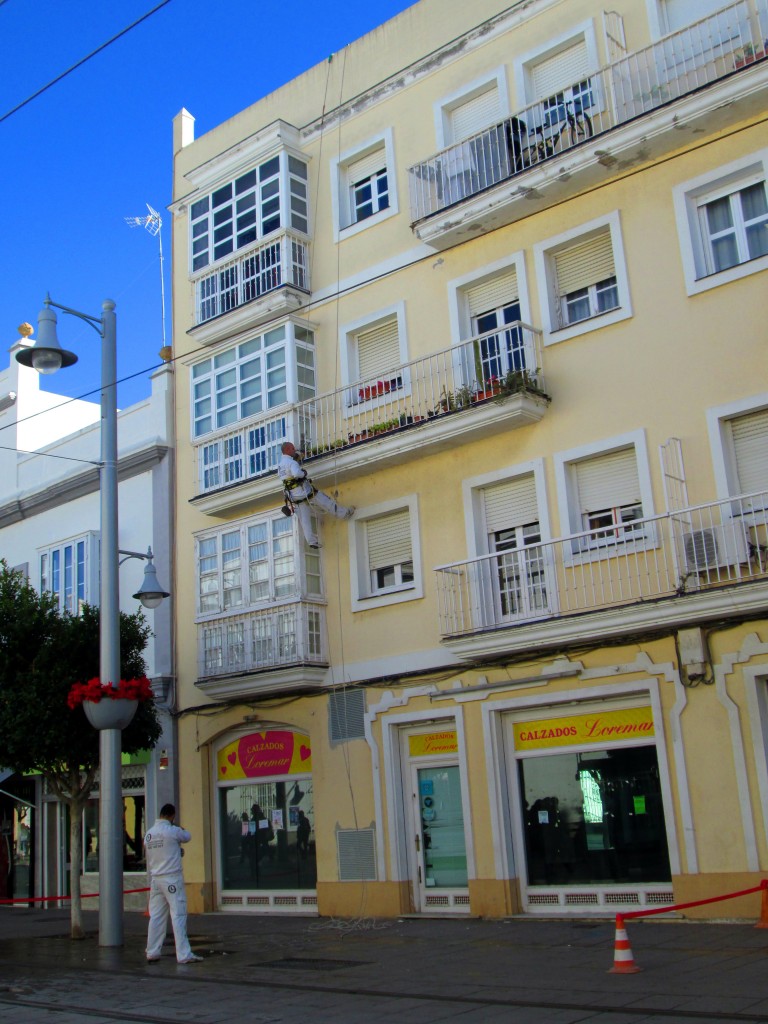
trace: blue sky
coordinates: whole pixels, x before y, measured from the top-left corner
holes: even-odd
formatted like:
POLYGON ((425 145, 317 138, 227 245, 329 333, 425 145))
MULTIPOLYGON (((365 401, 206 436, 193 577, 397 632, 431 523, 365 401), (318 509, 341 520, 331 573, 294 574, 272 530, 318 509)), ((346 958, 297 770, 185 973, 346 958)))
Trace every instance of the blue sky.
MULTIPOLYGON (((160 3, 155 0, 0 0, 0 148, 5 199, 0 280, 0 306, 6 350, 18 338, 17 326, 27 320, 35 326, 46 291, 57 302, 99 317, 106 297, 117 302, 118 376, 131 379, 119 384, 118 401, 122 408, 149 395, 149 371, 157 364, 162 335, 158 241, 141 228, 128 228, 124 217, 145 215, 147 202, 164 216, 163 235, 166 293, 166 334, 171 339, 170 265, 171 261, 170 216, 165 209, 171 199, 172 119, 183 106, 196 118, 195 133, 199 136, 411 5, 414 0, 377 0, 369 6, 330 0, 294 0, 289 4, 236 0, 173 0, 30 103, 3 120, 8 112, 160 3)), ((98 335, 82 322, 60 313, 58 335, 62 346, 78 353, 78 364, 44 379, 44 389, 79 398, 91 390, 98 401, 100 355, 98 335)))

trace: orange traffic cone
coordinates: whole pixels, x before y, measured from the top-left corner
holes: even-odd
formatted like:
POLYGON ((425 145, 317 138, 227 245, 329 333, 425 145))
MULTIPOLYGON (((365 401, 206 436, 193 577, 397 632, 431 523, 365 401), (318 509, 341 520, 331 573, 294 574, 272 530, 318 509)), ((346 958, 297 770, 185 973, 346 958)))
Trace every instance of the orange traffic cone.
POLYGON ((639 972, 641 969, 635 963, 622 916, 617 914, 616 921, 614 964, 608 973, 626 974, 639 972))
POLYGON ((762 885, 761 904, 761 908, 760 919, 754 928, 768 928, 768 881, 764 880, 761 884, 762 885))

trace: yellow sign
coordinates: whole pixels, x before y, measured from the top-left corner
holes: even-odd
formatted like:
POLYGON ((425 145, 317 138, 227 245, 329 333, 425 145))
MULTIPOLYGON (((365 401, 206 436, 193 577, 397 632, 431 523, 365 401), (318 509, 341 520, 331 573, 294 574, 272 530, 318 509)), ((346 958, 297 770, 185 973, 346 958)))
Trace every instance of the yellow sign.
POLYGON ((603 744, 614 740, 646 739, 654 736, 652 708, 642 707, 600 712, 557 718, 518 723, 514 727, 515 748, 519 751, 585 744, 603 744))
POLYGON ((421 757, 454 753, 458 751, 457 735, 455 730, 447 730, 438 732, 409 736, 409 751, 411 757, 421 757))

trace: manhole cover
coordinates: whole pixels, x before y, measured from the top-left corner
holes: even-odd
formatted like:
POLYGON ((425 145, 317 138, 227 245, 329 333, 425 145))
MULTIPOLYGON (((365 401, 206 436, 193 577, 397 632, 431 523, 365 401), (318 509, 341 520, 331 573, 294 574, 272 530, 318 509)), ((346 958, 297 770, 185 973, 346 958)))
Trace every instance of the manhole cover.
POLYGON ((362 966, 366 962, 338 959, 316 958, 304 958, 288 957, 281 960, 267 962, 253 966, 293 970, 319 971, 334 970, 340 970, 351 967, 362 966))

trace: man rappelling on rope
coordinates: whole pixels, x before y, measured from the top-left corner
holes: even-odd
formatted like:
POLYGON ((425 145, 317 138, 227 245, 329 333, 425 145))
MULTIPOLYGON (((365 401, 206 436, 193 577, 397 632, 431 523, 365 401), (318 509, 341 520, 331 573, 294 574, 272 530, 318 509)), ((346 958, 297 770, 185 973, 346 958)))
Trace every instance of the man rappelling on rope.
POLYGON ((313 527, 312 516, 313 511, 331 515, 340 519, 351 519, 356 508, 341 505, 324 493, 314 488, 306 472, 301 465, 303 453, 298 451, 292 442, 286 441, 281 446, 281 457, 278 467, 278 475, 283 483, 285 498, 284 510, 288 515, 296 513, 306 542, 312 548, 320 548, 319 539, 313 527))

